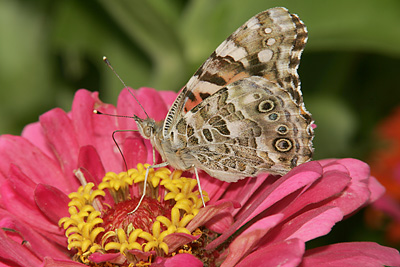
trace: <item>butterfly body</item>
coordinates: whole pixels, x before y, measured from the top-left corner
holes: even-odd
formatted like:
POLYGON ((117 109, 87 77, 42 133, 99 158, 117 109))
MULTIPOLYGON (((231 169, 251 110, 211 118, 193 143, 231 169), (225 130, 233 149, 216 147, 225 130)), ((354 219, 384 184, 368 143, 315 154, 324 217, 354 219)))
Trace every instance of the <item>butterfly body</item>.
POLYGON ((143 137, 147 138, 161 155, 164 161, 176 169, 184 170, 199 169, 218 179, 229 182, 233 182, 246 177, 254 177, 264 172, 283 175, 292 168, 311 159, 313 150, 312 146, 313 132, 311 116, 304 107, 297 70, 299 60, 307 39, 306 28, 296 15, 291 14, 284 8, 273 8, 257 14, 225 40, 197 71, 182 90, 173 104, 164 122, 156 122, 150 118, 144 119, 134 118, 143 137))

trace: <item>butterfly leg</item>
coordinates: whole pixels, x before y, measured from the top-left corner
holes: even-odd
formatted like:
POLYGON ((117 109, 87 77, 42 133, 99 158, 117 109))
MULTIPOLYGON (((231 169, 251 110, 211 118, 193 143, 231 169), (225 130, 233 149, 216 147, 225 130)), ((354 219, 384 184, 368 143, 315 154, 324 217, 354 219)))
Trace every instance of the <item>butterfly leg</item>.
POLYGON ((205 207, 205 203, 201 187, 198 173, 197 168, 194 166, 193 166, 197 182, 199 191, 200 193, 201 198, 203 205, 203 207, 205 207))
POLYGON ((152 151, 153 155, 153 165, 157 164, 156 163, 156 151, 154 147, 153 147, 152 151))
POLYGON ((158 164, 149 166, 146 170, 146 172, 145 176, 143 192, 138 204, 137 205, 134 210, 128 213, 129 214, 133 214, 140 206, 146 194, 147 182, 148 178, 149 170, 153 168, 159 168, 164 167, 169 165, 169 163, 167 162, 166 162, 158 164))

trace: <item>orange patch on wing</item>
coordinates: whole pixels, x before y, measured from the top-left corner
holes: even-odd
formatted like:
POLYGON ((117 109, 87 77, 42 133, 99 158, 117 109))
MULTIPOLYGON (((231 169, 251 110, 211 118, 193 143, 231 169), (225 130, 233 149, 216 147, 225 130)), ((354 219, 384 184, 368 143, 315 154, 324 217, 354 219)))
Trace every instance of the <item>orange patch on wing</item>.
POLYGON ((213 94, 222 88, 234 82, 250 76, 248 72, 242 72, 236 73, 233 71, 228 71, 224 72, 220 72, 220 76, 227 82, 225 86, 212 86, 212 84, 209 86, 206 84, 199 83, 192 91, 193 96, 194 100, 188 99, 184 107, 184 113, 191 110, 193 108, 197 105, 202 102, 203 99, 200 96, 201 93, 207 93, 211 95, 213 94))
POLYGON ((184 107, 185 114, 188 110, 189 111, 201 102, 202 102, 202 100, 200 96, 199 97, 199 92, 192 92, 194 96, 195 99, 193 100, 188 99, 184 107))
POLYGON ((250 75, 246 72, 240 72, 233 76, 231 76, 231 78, 225 80, 229 80, 228 81, 227 85, 239 80, 244 79, 242 78, 250 77, 250 75))

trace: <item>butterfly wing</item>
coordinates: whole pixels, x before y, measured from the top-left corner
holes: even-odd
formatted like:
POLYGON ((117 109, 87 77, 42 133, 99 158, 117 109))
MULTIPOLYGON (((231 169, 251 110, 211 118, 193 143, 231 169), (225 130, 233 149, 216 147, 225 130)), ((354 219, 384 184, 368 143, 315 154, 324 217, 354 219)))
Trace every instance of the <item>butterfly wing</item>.
POLYGON ((172 166, 181 169, 188 169, 194 166, 205 171, 214 177, 224 181, 233 182, 245 177, 255 176, 261 173, 284 174, 292 168, 311 159, 313 133, 311 116, 304 107, 297 70, 301 54, 307 39, 307 32, 304 25, 296 15, 291 14, 284 8, 274 8, 257 14, 237 30, 222 43, 198 70, 183 89, 171 107, 163 126, 160 141, 164 157, 172 166))
MULTIPOLYGON (((252 76, 260 76, 279 84, 288 91, 296 103, 302 105, 302 98, 299 79, 297 72, 301 54, 307 40, 307 32, 305 26, 296 15, 289 13, 287 9, 281 7, 277 7, 262 12, 253 17, 233 33, 218 47, 197 71, 182 90, 169 112, 163 126, 163 137, 167 138, 172 126, 176 124, 178 120, 199 103, 225 86, 235 81, 252 76)), ((303 112, 308 114, 303 105, 303 112)))
POLYGON ((310 160, 312 153, 312 142, 313 132, 311 124, 311 117, 303 115, 300 107, 292 98, 285 88, 262 77, 252 76, 232 83, 214 93, 184 115, 173 128, 171 132, 173 147, 182 147, 177 151, 179 155, 187 155, 183 158, 187 166, 193 165, 205 171, 214 177, 224 181, 233 182, 245 177, 256 176, 261 173, 284 174, 297 165, 310 160))

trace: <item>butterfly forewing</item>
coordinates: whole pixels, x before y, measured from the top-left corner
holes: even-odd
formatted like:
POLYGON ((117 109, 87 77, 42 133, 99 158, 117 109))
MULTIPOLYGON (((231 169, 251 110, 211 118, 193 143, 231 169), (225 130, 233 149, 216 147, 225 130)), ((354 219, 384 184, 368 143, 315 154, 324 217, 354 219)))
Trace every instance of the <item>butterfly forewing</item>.
POLYGON ((285 8, 274 8, 260 13, 253 17, 231 35, 219 46, 199 69, 189 81, 186 86, 187 88, 184 106, 181 112, 184 114, 208 96, 214 93, 224 86, 235 81, 246 77, 255 76, 262 76, 271 81, 286 83, 290 80, 298 80, 297 75, 297 69, 299 62, 300 55, 305 45, 307 34, 305 26, 295 15, 291 15, 285 8))

